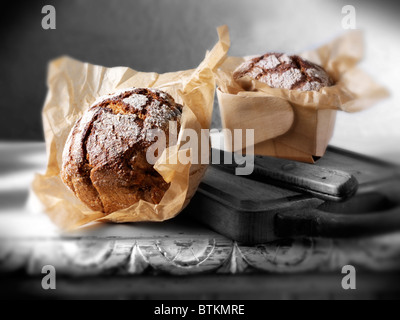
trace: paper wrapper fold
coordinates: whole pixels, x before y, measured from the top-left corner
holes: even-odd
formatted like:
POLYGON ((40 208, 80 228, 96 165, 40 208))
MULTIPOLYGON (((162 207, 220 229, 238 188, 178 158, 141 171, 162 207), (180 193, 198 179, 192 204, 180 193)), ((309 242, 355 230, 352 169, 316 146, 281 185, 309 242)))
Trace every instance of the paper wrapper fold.
MULTIPOLYGON (((228 57, 217 71, 216 78, 218 87, 217 92, 223 127, 228 130, 239 129, 255 129, 254 152, 259 155, 272 156, 313 163, 315 159, 323 156, 334 132, 337 111, 358 112, 368 108, 380 100, 388 96, 388 92, 357 66, 363 55, 364 50, 362 32, 354 31, 345 34, 315 50, 304 53, 299 56, 320 65, 328 72, 335 82, 334 86, 324 88, 319 91, 302 91, 272 88, 265 84, 247 77, 235 81, 232 76, 234 70, 249 57, 228 57)), ((233 143, 226 146, 229 151, 241 151, 239 145, 235 147, 233 143)), ((245 147, 244 142, 241 147, 245 147)))
POLYGON ((73 229, 93 221, 122 222, 153 221, 163 221, 174 217, 187 205, 197 189, 207 167, 206 165, 196 164, 169 163, 168 159, 180 152, 188 152, 180 148, 184 143, 179 134, 177 146, 171 146, 165 156, 166 162, 157 162, 154 167, 170 185, 161 202, 157 205, 141 201, 128 208, 108 214, 92 211, 76 197, 62 182, 60 176, 63 149, 68 135, 74 124, 98 97, 124 88, 135 87, 151 87, 158 88, 170 94, 176 101, 184 106, 181 122, 181 132, 185 129, 194 129, 200 138, 201 129, 209 129, 211 121, 215 90, 215 70, 225 60, 230 44, 227 26, 218 27, 219 41, 206 56, 197 69, 163 74, 138 72, 127 67, 108 68, 77 61, 67 57, 62 57, 50 63, 48 73, 48 92, 42 113, 48 160, 47 169, 45 175, 37 174, 32 186, 35 193, 44 206, 45 211, 54 223, 64 229, 73 229))

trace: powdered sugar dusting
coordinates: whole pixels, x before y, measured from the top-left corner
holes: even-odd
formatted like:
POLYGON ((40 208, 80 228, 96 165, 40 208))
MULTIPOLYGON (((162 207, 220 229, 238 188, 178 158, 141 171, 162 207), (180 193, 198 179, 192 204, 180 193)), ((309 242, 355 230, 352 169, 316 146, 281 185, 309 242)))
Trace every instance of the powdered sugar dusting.
POLYGON ((288 55, 284 54, 279 57, 279 61, 282 63, 284 63, 288 64, 293 62, 293 61, 288 55))
POLYGON ((83 115, 75 124, 71 131, 63 151, 63 167, 61 171, 62 180, 75 194, 82 201, 94 210, 108 213, 128 207, 142 199, 152 203, 159 203, 169 186, 146 159, 146 150, 156 139, 156 135, 150 133, 158 130, 167 133, 169 121, 177 121, 180 128, 180 122, 182 106, 175 103, 174 99, 168 94, 156 89, 151 90, 147 88, 130 88, 117 91, 112 94, 100 97, 83 115))
POLYGON ((88 127, 93 120, 96 116, 99 110, 92 109, 88 109, 83 115, 81 119, 76 122, 69 135, 63 151, 63 155, 62 158, 64 167, 68 161, 71 161, 78 165, 82 161, 84 154, 83 141, 87 131, 88 127))
POLYGON ((253 68, 252 68, 250 72, 249 71, 248 75, 253 78, 257 78, 261 75, 263 74, 263 70, 261 68, 255 67, 253 68))
POLYGON ((261 68, 262 68, 266 70, 272 69, 276 67, 282 63, 277 59, 278 58, 274 55, 271 55, 267 57, 262 59, 254 65, 261 68))
POLYGON ((320 82, 313 81, 311 82, 306 82, 301 86, 298 88, 297 89, 301 91, 319 91, 322 87, 322 86, 320 82))
MULTIPOLYGON (((170 121, 180 120, 180 112, 176 108, 172 108, 166 104, 162 104, 157 100, 152 102, 152 107, 148 110, 148 114, 143 124, 143 128, 147 131, 151 129, 166 129, 170 121)), ((150 134, 145 134, 147 142, 152 142, 155 138, 150 134)))
POLYGON ((78 166, 88 160, 90 165, 95 166, 115 163, 122 155, 137 144, 141 144, 148 145, 156 140, 154 136, 148 133, 154 129, 158 129, 165 131, 168 126, 169 121, 176 121, 180 122, 181 113, 174 100, 170 95, 157 89, 146 89, 131 88, 119 90, 112 94, 106 95, 97 99, 90 109, 86 111, 71 131, 64 149, 63 158, 63 167, 68 162, 75 162, 78 166), (107 102, 114 103, 118 102, 119 97, 122 97, 120 101, 132 107, 131 113, 124 113, 112 112, 107 106, 107 102), (149 92, 156 94, 156 97, 152 96, 149 92), (87 149, 87 156, 84 155, 87 149))
POLYGON ((164 92, 158 89, 154 88, 150 89, 150 91, 152 91, 154 93, 159 94, 157 95, 163 99, 170 100, 167 94, 164 92))
POLYGON ((237 74, 239 75, 248 71, 252 68, 253 64, 253 60, 247 60, 236 69, 235 74, 237 74))
POLYGON ((90 150, 88 157, 89 163, 93 166, 108 164, 112 164, 136 143, 140 140, 141 131, 136 121, 137 115, 130 115, 115 114, 104 112, 93 123, 92 130, 87 142, 87 149, 90 150))
POLYGON ((239 79, 245 76, 248 76, 254 79, 265 83, 274 88, 279 88, 291 90, 310 91, 318 91, 323 87, 329 86, 334 83, 329 76, 329 75, 322 67, 305 60, 298 56, 289 56, 285 54, 271 53, 249 60, 243 63, 237 68, 233 74, 234 79, 239 79))
POLYGON ((135 108, 137 110, 142 110, 146 105, 148 101, 148 97, 144 95, 138 94, 132 94, 132 95, 122 100, 123 102, 131 107, 135 108))
POLYGON ((330 79, 326 72, 323 71, 325 70, 314 68, 309 68, 311 69, 307 69, 306 72, 309 76, 313 78, 317 78, 321 81, 322 85, 326 86, 329 85, 330 81, 330 79))
POLYGON ((94 106, 102 103, 106 101, 111 99, 116 98, 122 94, 126 92, 131 91, 137 89, 134 87, 130 87, 132 88, 128 88, 120 89, 118 90, 113 93, 107 94, 99 97, 93 102, 91 106, 94 106))
POLYGON ((277 73, 268 74, 259 79, 265 82, 269 85, 269 86, 277 88, 291 89, 293 85, 294 85, 299 81, 301 80, 302 76, 302 75, 301 71, 297 69, 292 68, 288 70, 281 74, 277 73))

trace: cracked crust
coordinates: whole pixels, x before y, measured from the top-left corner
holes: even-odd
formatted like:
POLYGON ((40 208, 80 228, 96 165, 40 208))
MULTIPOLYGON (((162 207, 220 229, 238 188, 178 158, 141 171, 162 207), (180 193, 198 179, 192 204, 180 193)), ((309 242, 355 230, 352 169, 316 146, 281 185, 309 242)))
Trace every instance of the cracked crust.
POLYGON ((335 84, 325 70, 321 67, 315 64, 305 60, 298 56, 289 56, 285 54, 277 53, 269 53, 262 56, 254 58, 245 62, 236 69, 233 75, 234 79, 237 80, 245 76, 249 77, 267 84, 273 88, 279 88, 292 90, 309 91, 318 91, 322 88, 335 84))
POLYGON ((147 161, 146 156, 147 150, 156 140, 151 130, 156 129, 163 130, 166 134, 168 147, 169 121, 176 121, 179 133, 181 116, 183 107, 175 102, 171 96, 161 90, 142 88, 131 88, 97 99, 94 103, 75 124, 70 133, 64 148, 61 175, 62 180, 74 193, 80 200, 93 210, 109 213, 126 208, 141 200, 156 204, 160 202, 169 186, 147 161))

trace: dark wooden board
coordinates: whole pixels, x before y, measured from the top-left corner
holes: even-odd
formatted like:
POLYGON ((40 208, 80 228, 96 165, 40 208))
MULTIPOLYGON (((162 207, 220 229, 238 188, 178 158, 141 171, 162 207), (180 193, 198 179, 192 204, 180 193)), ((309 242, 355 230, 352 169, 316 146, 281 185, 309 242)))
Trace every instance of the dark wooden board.
POLYGON ((197 193, 186 210, 187 214, 218 232, 236 241, 248 244, 264 243, 280 238, 303 236, 334 236, 342 237, 368 235, 389 231, 400 230, 400 181, 399 168, 381 161, 373 159, 332 147, 327 152, 325 157, 314 166, 344 171, 356 177, 360 186, 356 195, 348 201, 341 203, 325 201, 308 194, 293 191, 243 176, 235 176, 217 165, 210 166, 202 183, 197 193))

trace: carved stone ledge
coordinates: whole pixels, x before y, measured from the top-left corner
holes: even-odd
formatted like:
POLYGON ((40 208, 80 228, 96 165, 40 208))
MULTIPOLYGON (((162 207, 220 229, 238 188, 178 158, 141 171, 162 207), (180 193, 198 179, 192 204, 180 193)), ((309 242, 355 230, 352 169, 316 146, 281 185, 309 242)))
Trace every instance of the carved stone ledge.
POLYGON ((30 275, 40 275, 43 265, 53 265, 59 274, 70 276, 90 276, 104 274, 136 275, 143 274, 158 274, 189 275, 209 273, 224 274, 272 273, 293 273, 315 271, 336 271, 346 264, 359 265, 372 270, 398 270, 400 266, 400 248, 384 241, 337 241, 317 239, 282 240, 252 247, 241 245, 224 238, 183 237, 179 239, 139 239, 127 238, 97 239, 93 238, 67 239, 60 238, 52 239, 8 239, 0 241, 0 273, 10 273, 22 270, 30 275))

